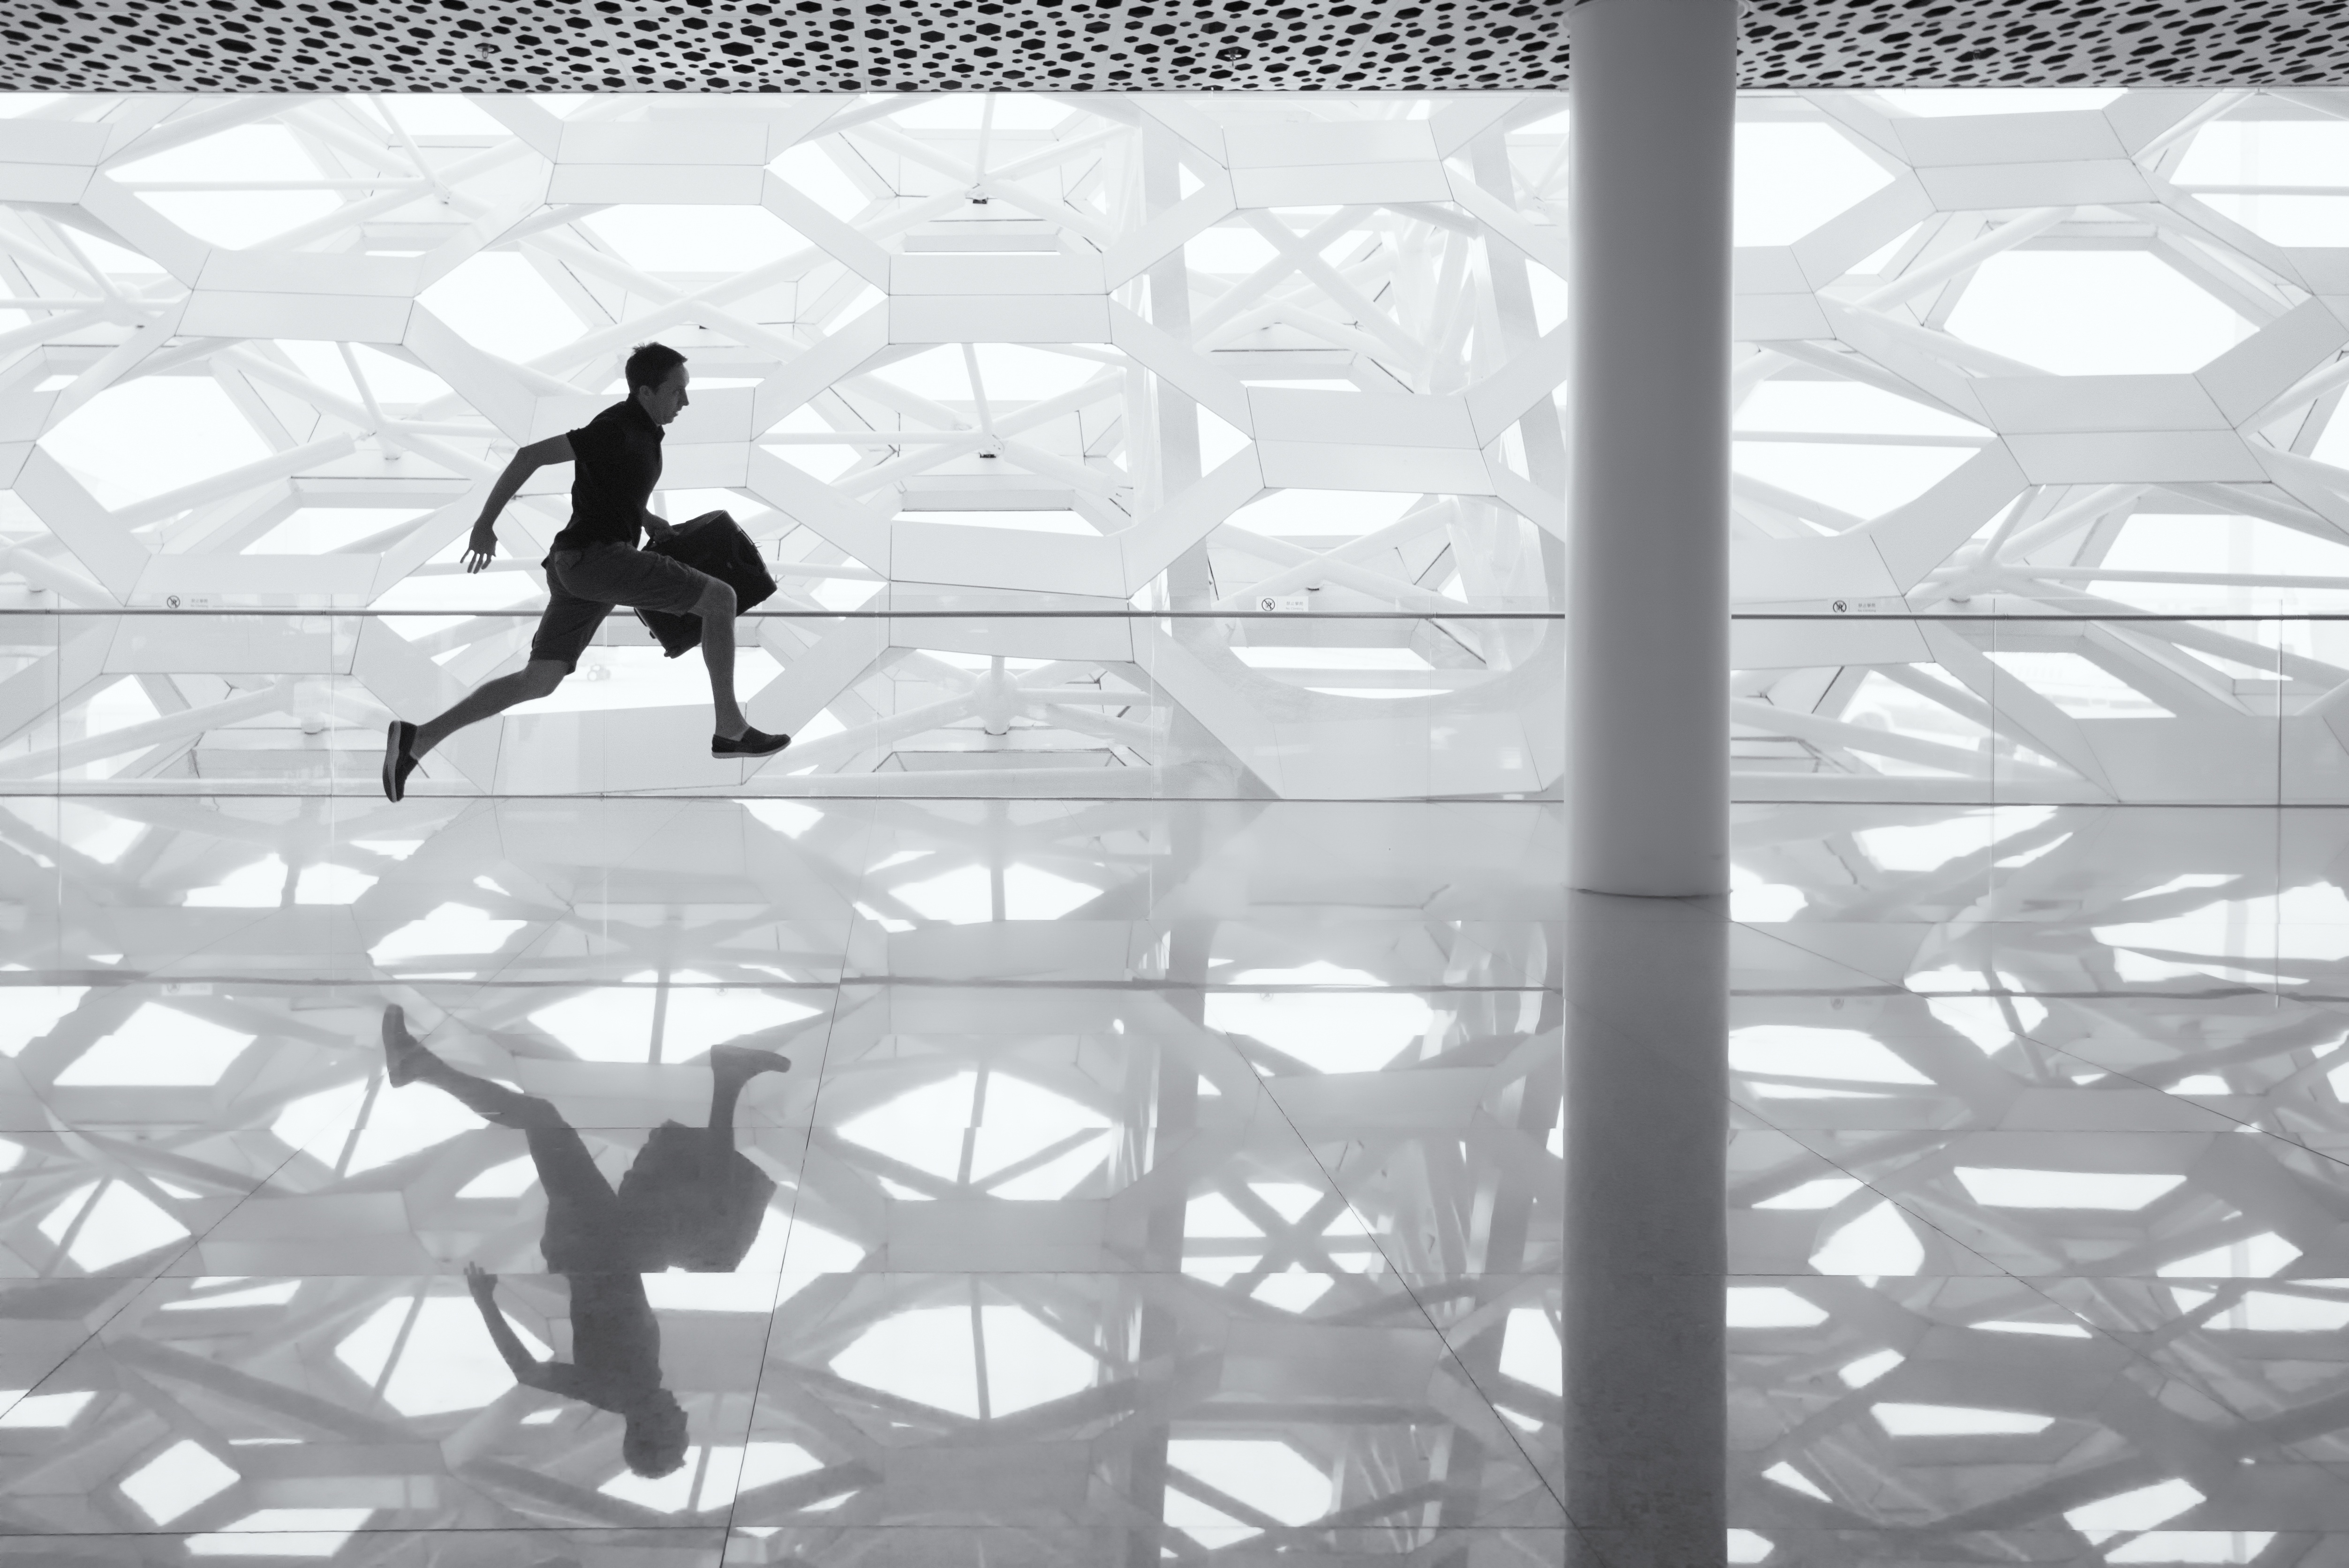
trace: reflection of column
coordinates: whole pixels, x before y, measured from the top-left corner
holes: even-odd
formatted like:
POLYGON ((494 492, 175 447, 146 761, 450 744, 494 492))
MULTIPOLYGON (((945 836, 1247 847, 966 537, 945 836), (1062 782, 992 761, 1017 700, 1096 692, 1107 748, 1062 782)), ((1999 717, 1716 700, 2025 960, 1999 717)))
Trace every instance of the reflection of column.
POLYGON ((1723 1553, 1725 959, 1726 832, 1728 334, 1730 188, 1736 0, 1585 0, 1572 19, 1573 361, 1568 605, 1572 920, 1568 935, 1566 1459, 1571 1561, 1632 1568, 1720 1563, 1723 1553))
POLYGON ((1620 1568, 1682 1568, 1720 1561, 1723 1548, 1725 1176, 1725 919, 1716 902, 1651 900, 1581 892, 1572 895, 1567 975, 1565 1350, 1567 1513, 1585 1533, 1569 1560, 1620 1568))

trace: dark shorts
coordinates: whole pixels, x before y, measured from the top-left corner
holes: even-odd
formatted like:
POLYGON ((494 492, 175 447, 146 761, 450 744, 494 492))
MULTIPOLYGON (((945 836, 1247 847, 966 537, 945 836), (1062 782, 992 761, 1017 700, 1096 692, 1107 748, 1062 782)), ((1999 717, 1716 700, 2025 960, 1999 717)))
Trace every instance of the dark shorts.
POLYGON ((618 543, 554 552, 543 562, 551 597, 531 644, 531 662, 554 660, 571 673, 607 613, 616 605, 692 614, 713 577, 669 558, 618 543))
POLYGON ((755 1241, 776 1184, 749 1160, 729 1148, 718 1171, 708 1170, 710 1133, 667 1121, 649 1135, 616 1193, 577 1132, 544 1100, 536 1100, 524 1130, 547 1203, 541 1249, 548 1272, 577 1274, 658 1272, 675 1263, 703 1272, 732 1272, 755 1241))

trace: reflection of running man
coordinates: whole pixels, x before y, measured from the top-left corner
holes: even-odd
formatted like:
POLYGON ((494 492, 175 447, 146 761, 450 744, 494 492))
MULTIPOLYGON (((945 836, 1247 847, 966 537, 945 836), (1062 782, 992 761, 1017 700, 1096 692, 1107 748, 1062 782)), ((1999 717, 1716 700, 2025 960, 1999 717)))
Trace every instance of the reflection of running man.
POLYGON ((645 1476, 667 1475, 682 1464, 688 1443, 685 1411, 661 1382, 659 1329, 640 1277, 675 1264, 709 1273, 732 1270, 754 1241, 774 1184, 734 1149, 732 1119, 739 1093, 752 1077, 791 1066, 780 1054, 724 1045, 710 1050, 713 1093, 707 1130, 689 1130, 671 1121, 654 1130, 616 1194, 578 1136, 550 1103, 450 1066, 411 1037, 399 1006, 389 1006, 382 1017, 388 1076, 393 1088, 420 1080, 446 1091, 495 1125, 524 1130, 548 1204, 542 1249, 548 1270, 566 1275, 570 1292, 573 1360, 536 1362, 494 1303, 495 1277, 469 1264, 467 1283, 492 1337, 518 1382, 617 1413, 626 1423, 622 1453, 631 1470, 645 1476))

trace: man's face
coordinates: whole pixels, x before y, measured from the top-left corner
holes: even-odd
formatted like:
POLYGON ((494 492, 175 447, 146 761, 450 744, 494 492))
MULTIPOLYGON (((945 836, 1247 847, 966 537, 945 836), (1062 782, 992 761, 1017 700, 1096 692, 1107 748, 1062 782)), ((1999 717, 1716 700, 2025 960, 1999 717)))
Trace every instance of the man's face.
POLYGON ((688 366, 679 364, 658 386, 638 389, 635 395, 648 415, 656 423, 665 426, 672 422, 689 403, 687 388, 689 381, 688 366))

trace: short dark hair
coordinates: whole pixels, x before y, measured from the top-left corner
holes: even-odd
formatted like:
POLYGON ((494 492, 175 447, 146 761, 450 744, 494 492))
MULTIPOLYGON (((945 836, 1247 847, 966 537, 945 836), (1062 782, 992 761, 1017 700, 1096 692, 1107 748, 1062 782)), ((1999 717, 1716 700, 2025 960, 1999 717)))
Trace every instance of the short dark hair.
POLYGON ((623 1437, 623 1457, 633 1473, 654 1479, 674 1472, 683 1465, 689 1443, 687 1416, 672 1393, 663 1387, 653 1401, 628 1413, 623 1437))
POLYGON ((632 395, 639 389, 659 387, 675 369, 687 364, 686 357, 679 352, 663 344, 654 342, 636 346, 626 362, 624 372, 628 391, 632 395))

